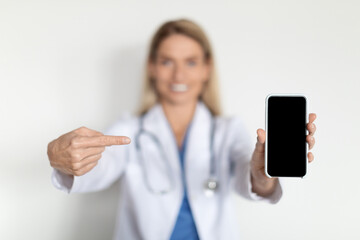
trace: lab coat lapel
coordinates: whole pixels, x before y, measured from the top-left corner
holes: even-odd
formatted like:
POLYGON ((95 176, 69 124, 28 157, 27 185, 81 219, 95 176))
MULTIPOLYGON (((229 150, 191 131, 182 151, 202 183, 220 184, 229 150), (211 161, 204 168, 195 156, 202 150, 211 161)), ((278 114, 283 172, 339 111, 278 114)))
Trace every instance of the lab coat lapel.
MULTIPOLYGON (((161 105, 158 103, 148 111, 144 117, 144 121, 143 126, 145 130, 151 133, 156 136, 160 143, 160 146, 164 152, 165 156, 165 160, 169 162, 170 169, 166 169, 170 172, 171 179, 175 180, 174 181, 174 186, 170 193, 163 195, 158 199, 164 202, 163 206, 166 210, 169 215, 170 219, 174 218, 174 222, 180 207, 183 194, 183 188, 179 155, 178 151, 175 137, 168 121, 164 113, 161 105), (169 204, 170 201, 173 204, 169 204)), ((164 181, 169 181, 167 176, 164 181)))
POLYGON ((158 103, 152 107, 146 114, 144 118, 144 129, 150 132, 156 136, 160 142, 161 146, 165 153, 167 159, 166 160, 170 162, 171 169, 175 175, 175 188, 179 187, 177 184, 179 184, 179 179, 181 179, 181 169, 179 161, 178 151, 176 141, 173 132, 160 104, 158 103))
POLYGON ((205 105, 205 104, 199 101, 189 134, 185 159, 185 166, 186 182, 188 197, 200 238, 206 239, 213 234, 217 234, 214 232, 215 226, 210 225, 211 219, 215 219, 217 215, 216 208, 213 207, 219 194, 216 194, 210 198, 205 196, 204 191, 204 184, 209 177, 210 169, 210 159, 211 155, 210 150, 211 139, 212 117, 211 113, 205 105))
MULTIPOLYGON (((209 172, 208 169, 204 169, 204 164, 209 168, 210 156, 209 152, 211 120, 211 114, 203 102, 199 101, 197 104, 194 115, 188 130, 188 138, 185 156, 185 166, 187 178, 192 176, 202 174, 194 170, 200 168, 204 172, 209 172)), ((164 113, 161 105, 157 102, 146 114, 144 118, 144 129, 152 133, 157 137, 166 153, 169 162, 176 179, 176 188, 183 188, 181 180, 181 168, 178 149, 177 146, 176 139, 169 123, 164 113)), ((193 181, 188 184, 194 185, 193 181)), ((208 176, 208 174, 204 174, 203 176, 208 176)))
POLYGON ((191 128, 190 128, 186 150, 185 161, 185 172, 190 196, 191 195, 195 195, 202 192, 205 180, 209 177, 210 161, 210 153, 211 125, 212 117, 211 113, 208 109, 203 102, 198 102, 195 114, 191 124, 191 128))
MULTIPOLYGON (((206 216, 214 217, 215 213, 212 209, 205 210, 212 201, 208 200, 204 201, 203 190, 205 180, 209 177, 210 165, 210 147, 211 121, 212 117, 210 112, 203 102, 199 101, 196 107, 195 113, 188 130, 187 142, 184 162, 185 178, 188 196, 195 220, 198 224, 202 222, 206 223, 208 220, 206 216)), ((164 210, 166 209, 169 218, 175 221, 180 208, 184 191, 180 161, 175 136, 160 104, 157 104, 146 113, 144 120, 144 129, 154 134, 160 142, 165 152, 167 160, 170 162, 171 169, 175 182, 175 188, 172 193, 166 194, 159 199, 163 204, 164 210)))

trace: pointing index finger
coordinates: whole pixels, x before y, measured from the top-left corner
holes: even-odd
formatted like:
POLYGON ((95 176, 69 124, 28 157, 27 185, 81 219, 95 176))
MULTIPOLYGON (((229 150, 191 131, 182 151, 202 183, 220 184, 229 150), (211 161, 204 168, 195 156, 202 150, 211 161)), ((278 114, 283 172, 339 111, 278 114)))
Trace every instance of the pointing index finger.
POLYGON ((119 145, 123 145, 128 144, 131 142, 130 138, 129 138, 125 136, 116 136, 105 135, 101 136, 91 137, 90 141, 88 142, 88 146, 106 146, 119 145))

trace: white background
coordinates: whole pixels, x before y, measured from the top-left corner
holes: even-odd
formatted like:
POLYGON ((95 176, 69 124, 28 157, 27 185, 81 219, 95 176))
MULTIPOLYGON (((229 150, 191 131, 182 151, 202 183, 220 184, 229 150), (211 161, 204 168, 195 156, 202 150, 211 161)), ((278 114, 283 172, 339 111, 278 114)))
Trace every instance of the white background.
POLYGON ((196 21, 205 29, 213 44, 218 65, 224 111, 226 115, 239 115, 243 117, 255 143, 256 129, 265 126, 265 98, 268 93, 305 93, 309 100, 309 111, 318 114, 314 164, 310 164, 309 176, 305 179, 286 179, 284 198, 276 205, 252 202, 236 197, 239 228, 245 239, 360 239, 358 230, 360 219, 359 167, 360 77, 360 1, 315 0, 253 1, 143 1, 8 1, 0 0, 0 7, 0 157, 0 239, 111 239, 114 229, 115 211, 119 197, 116 186, 98 193, 68 195, 55 189, 50 182, 51 169, 46 152, 48 143, 62 134, 84 125, 102 132, 125 111, 133 112, 137 108, 146 51, 150 38, 158 26, 166 20, 187 17, 196 21))

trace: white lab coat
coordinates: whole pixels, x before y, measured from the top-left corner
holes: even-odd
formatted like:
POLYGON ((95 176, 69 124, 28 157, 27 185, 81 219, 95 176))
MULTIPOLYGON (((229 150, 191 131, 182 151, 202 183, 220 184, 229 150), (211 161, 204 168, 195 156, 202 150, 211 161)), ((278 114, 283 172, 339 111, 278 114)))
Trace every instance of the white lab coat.
MULTIPOLYGON (((114 239, 141 239, 156 240, 169 239, 175 224, 183 198, 184 191, 179 156, 175 138, 160 104, 157 104, 148 111, 144 118, 144 128, 157 136, 169 162, 175 182, 175 189, 164 195, 157 195, 150 192, 144 183, 144 175, 142 165, 137 154, 134 138, 139 129, 139 118, 134 116, 121 119, 106 132, 106 134, 130 136, 132 143, 128 145, 107 147, 96 167, 83 176, 75 176, 73 182, 60 172, 54 169, 52 176, 53 186, 69 193, 98 191, 106 188, 120 178, 121 199, 119 203, 118 214, 114 239)), ((210 160, 210 153, 209 149, 211 126, 211 114, 205 104, 199 101, 189 131, 186 154, 184 159, 185 179, 187 185, 188 197, 200 239, 210 240, 221 239, 239 239, 239 228, 234 211, 236 207, 231 192, 234 191, 243 197, 252 200, 262 200, 271 203, 276 203, 281 198, 282 189, 279 183, 273 194, 266 198, 261 197, 251 191, 249 163, 254 147, 244 126, 239 118, 233 118, 217 117, 214 145, 219 182, 219 190, 214 196, 209 197, 204 194, 204 182, 209 176, 210 160)), ((153 159, 148 159, 144 156, 148 169, 149 178, 153 187, 161 189, 166 188, 169 182, 164 165, 153 159)))

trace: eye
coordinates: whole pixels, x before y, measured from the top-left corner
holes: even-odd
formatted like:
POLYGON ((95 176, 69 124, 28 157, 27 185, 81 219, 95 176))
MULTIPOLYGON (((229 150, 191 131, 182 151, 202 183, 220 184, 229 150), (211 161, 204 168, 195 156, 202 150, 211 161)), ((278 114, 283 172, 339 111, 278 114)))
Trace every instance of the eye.
POLYGON ((161 63, 161 65, 167 66, 171 64, 171 61, 169 60, 162 60, 161 63))
POLYGON ((189 66, 195 66, 196 64, 196 62, 194 61, 188 61, 187 64, 189 66))

